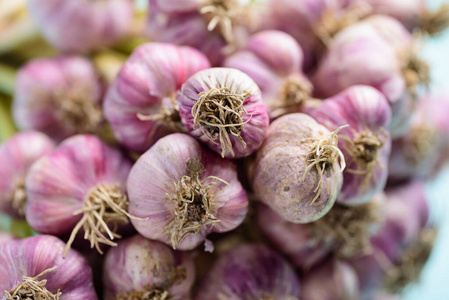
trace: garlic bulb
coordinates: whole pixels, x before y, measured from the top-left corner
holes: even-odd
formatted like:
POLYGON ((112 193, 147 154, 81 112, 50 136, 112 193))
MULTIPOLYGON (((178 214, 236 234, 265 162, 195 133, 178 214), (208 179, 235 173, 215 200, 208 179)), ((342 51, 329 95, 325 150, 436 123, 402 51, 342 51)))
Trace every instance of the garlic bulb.
POLYGON ((25 180, 29 169, 33 163, 41 157, 49 153, 54 149, 55 145, 45 134, 35 131, 28 131, 15 134, 13 137, 0 146, 0 164, 3 168, 0 168, 0 178, 3 178, 0 182, 0 211, 5 212, 14 217, 25 217, 25 208, 27 197, 25 187, 25 180))
POLYGON ((0 245, 0 286, 0 290, 4 291, 5 295, 2 299, 10 300, 15 299, 49 299, 72 300, 86 299, 87 300, 96 300, 97 297, 93 288, 92 277, 92 272, 85 258, 74 250, 70 250, 65 258, 62 258, 62 254, 66 245, 57 238, 49 235, 42 235, 19 240, 11 241, 0 245))
POLYGON ((161 139, 151 148, 141 156, 131 170, 127 184, 130 204, 129 209, 130 214, 143 218, 148 218, 144 221, 132 220, 134 226, 140 234, 147 238, 159 240, 180 250, 189 250, 198 246, 201 242, 206 241, 206 250, 211 251, 212 245, 205 237, 211 232, 227 232, 241 224, 248 210, 248 201, 246 193, 237 178, 236 167, 230 160, 224 159, 204 148, 193 138, 184 134, 172 134, 161 139))
POLYGON ((149 43, 138 47, 121 69, 115 80, 109 88, 104 104, 104 113, 111 126, 117 140, 128 149, 136 152, 143 153, 159 139, 168 134, 185 130, 179 118, 178 105, 175 101, 176 96, 183 83, 192 75, 199 71, 210 67, 208 60, 201 52, 189 47, 181 47, 169 44, 149 43))
POLYGON ((146 239, 139 235, 119 241, 118 246, 109 250, 106 256, 103 271, 104 269, 105 300, 124 299, 160 299, 185 300, 190 299, 190 291, 195 278, 195 271, 192 259, 188 253, 174 251, 165 245, 156 241, 146 239))
POLYGON ((27 221, 33 229, 40 233, 51 234, 61 236, 71 232, 65 253, 66 255, 77 233, 82 228, 84 232, 84 238, 89 240, 91 248, 96 248, 101 254, 100 243, 115 247, 116 243, 112 240, 122 237, 117 233, 118 225, 128 224, 130 216, 127 212, 128 201, 126 193, 125 182, 132 164, 117 150, 100 141, 97 137, 89 135, 77 135, 64 141, 51 153, 38 160, 29 171, 26 181, 26 190, 28 197, 26 212, 27 221))
POLYGON ((75 1, 67 0, 28 0, 29 11, 45 38, 55 47, 65 52, 84 52, 98 49, 115 43, 127 33, 132 21, 134 9, 132 0, 112 0, 102 1, 80 0, 75 1))
POLYGON ((295 112, 299 112, 303 106, 308 105, 311 100, 310 96, 313 88, 311 84, 302 71, 303 59, 303 51, 297 42, 289 35, 280 31, 268 30, 257 33, 250 37, 249 41, 244 49, 228 57, 223 64, 225 67, 234 68, 240 70, 251 77, 261 89, 262 93, 262 98, 270 118, 273 119, 287 113, 295 112))
POLYGON ((249 76, 238 70, 229 68, 211 68, 197 73, 188 79, 184 84, 177 98, 181 120, 190 134, 197 138, 223 157, 231 158, 239 158, 247 156, 255 152, 263 142, 268 124, 268 116, 261 99, 261 94, 257 85, 249 76))
POLYGON ((78 56, 63 56, 63 57, 33 60, 20 69, 17 76, 13 106, 13 114, 15 122, 22 131, 31 129, 40 131, 59 141, 78 133, 103 133, 104 120, 101 110, 101 104, 103 93, 103 87, 93 65, 88 59, 78 56))

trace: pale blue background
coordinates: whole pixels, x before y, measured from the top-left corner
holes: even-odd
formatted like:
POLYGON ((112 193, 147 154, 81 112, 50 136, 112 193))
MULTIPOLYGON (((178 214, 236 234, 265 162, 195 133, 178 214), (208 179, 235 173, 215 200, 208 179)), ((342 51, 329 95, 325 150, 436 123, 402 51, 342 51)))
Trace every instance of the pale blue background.
MULTIPOLYGON (((407 300, 449 300, 449 168, 447 168, 435 181, 428 184, 427 189, 428 194, 431 201, 431 217, 441 225, 439 234, 433 251, 429 261, 424 270, 419 284, 412 286, 405 290, 404 297, 407 300)), ((432 84, 431 89, 432 93, 443 93, 449 95, 449 31, 445 34, 427 41, 424 49, 423 57, 430 63, 431 67, 432 84)), ((449 3, 449 0, 428 0, 428 5, 433 9, 435 9, 444 3, 449 3)))

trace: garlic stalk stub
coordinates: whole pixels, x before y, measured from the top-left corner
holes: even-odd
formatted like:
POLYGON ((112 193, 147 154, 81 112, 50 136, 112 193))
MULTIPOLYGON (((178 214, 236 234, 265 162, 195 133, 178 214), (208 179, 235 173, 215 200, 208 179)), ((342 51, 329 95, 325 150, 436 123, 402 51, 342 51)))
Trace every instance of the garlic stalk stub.
POLYGON ((4 291, 5 295, 3 299, 10 300, 23 299, 68 300, 83 299, 96 300, 97 297, 93 288, 92 277, 92 272, 85 258, 74 250, 70 250, 66 258, 62 259, 62 253, 66 245, 56 237, 45 235, 18 240, 12 241, 0 245, 0 264, 2 267, 0 270, 0 290, 4 291))
POLYGON ((44 134, 36 131, 27 131, 15 134, 12 138, 1 145, 0 150, 0 178, 3 178, 0 182, 0 211, 5 212, 14 217, 25 218, 25 208, 27 197, 25 187, 25 180, 29 169, 33 163, 41 157, 51 152, 55 146, 52 140, 44 134))
POLYGON ((104 120, 101 105, 103 94, 103 86, 91 62, 87 59, 80 56, 65 56, 56 58, 33 60, 19 70, 17 77, 13 107, 13 116, 18 127, 23 130, 33 129, 45 133, 55 140, 60 141, 68 137, 79 133, 100 134, 104 133, 104 120))
MULTIPOLYGON (((248 207, 248 201, 246 193, 237 178, 236 168, 231 161, 224 159, 204 148, 193 138, 184 134, 173 134, 159 140, 156 144, 140 157, 130 172, 127 185, 130 203, 129 210, 130 214, 147 219, 146 221, 132 220, 134 226, 140 234, 147 238, 159 240, 179 250, 186 250, 193 249, 205 240, 207 235, 212 232, 225 232, 233 229, 240 225, 246 215, 248 207)), ((206 239, 206 250, 211 250, 211 243, 206 239)))
POLYGON ((53 152, 43 157, 33 165, 27 177, 26 184, 28 199, 26 209, 28 222, 33 229, 40 233, 46 233, 60 236, 71 232, 64 255, 66 255, 78 232, 83 229, 85 239, 89 240, 91 248, 96 248, 101 254, 100 243, 115 247, 114 239, 122 237, 117 231, 121 225, 128 223, 131 216, 127 211, 128 203, 126 193, 125 182, 132 164, 119 151, 108 146, 94 136, 86 135, 77 135, 66 140, 53 152))
POLYGON ((182 122, 191 135, 197 138, 223 157, 241 158, 249 155, 256 151, 264 139, 268 125, 268 117, 262 102, 259 88, 252 79, 240 71, 228 68, 211 68, 197 73, 186 81, 177 98, 182 122))
POLYGON ((189 77, 199 71, 210 67, 208 60, 201 52, 189 47, 181 47, 169 44, 153 43, 148 43, 137 48, 122 68, 109 89, 105 99, 104 108, 105 115, 113 130, 116 139, 127 148, 138 153, 143 153, 162 137, 171 133, 185 131, 179 117, 178 106, 175 99, 179 89, 189 77))
POLYGON ((346 168, 343 173, 344 177, 342 189, 337 200, 340 204, 349 205, 359 205, 369 201, 385 187, 388 174, 388 159, 390 154, 391 142, 388 131, 391 118, 391 110, 387 101, 382 93, 369 86, 353 86, 330 98, 323 101, 321 106, 311 112, 311 116, 330 130, 346 124, 350 125, 340 131, 339 147, 345 156, 346 168))
POLYGON ((345 167, 345 160, 341 151, 338 147, 338 140, 337 133, 346 126, 337 127, 332 133, 306 114, 297 113, 286 115, 274 121, 270 126, 264 143, 257 153, 256 165, 252 182, 252 186, 259 199, 275 211, 286 220, 295 223, 307 223, 312 222, 320 218, 328 212, 334 204, 342 185, 342 173, 345 167))
POLYGON ((268 300, 272 299, 287 300, 298 300, 300 289, 299 281, 294 270, 278 253, 263 245, 253 244, 245 244, 234 248, 226 252, 216 261, 200 284, 195 297, 196 300, 236 300, 240 299, 255 300, 268 300))
POLYGON ((112 0, 102 1, 80 0, 74 2, 69 0, 28 0, 28 10, 45 38, 55 47, 65 52, 85 52, 98 49, 115 43, 127 33, 132 21, 134 9, 132 0, 112 0))
POLYGON ((181 300, 190 299, 190 293, 195 277, 195 273, 193 261, 189 254, 185 252, 176 252, 160 242, 149 240, 137 234, 136 236, 120 241, 116 247, 108 251, 105 260, 103 281, 105 285, 105 300, 131 300, 136 299, 169 300, 181 300))

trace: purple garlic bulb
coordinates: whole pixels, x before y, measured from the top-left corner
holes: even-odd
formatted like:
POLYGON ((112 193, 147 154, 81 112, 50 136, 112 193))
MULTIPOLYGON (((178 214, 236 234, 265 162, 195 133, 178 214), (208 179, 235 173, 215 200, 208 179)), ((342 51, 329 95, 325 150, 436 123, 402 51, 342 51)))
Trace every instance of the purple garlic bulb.
POLYGON ((318 265, 307 271, 301 276, 301 290, 300 299, 309 300, 359 300, 359 288, 357 274, 349 264, 342 261, 331 259, 329 259, 320 265, 318 265))
POLYGON ((268 116, 262 101, 259 87, 249 76, 238 70, 229 68, 211 68, 197 73, 185 82, 177 98, 181 120, 190 134, 204 143, 215 152, 220 153, 222 157, 237 158, 248 156, 256 151, 264 140, 269 121, 268 116))
POLYGON ((212 251, 212 243, 205 238, 208 234, 214 232, 227 232, 239 226, 245 217, 248 209, 248 201, 247 194, 238 180, 236 167, 230 160, 224 159, 200 145, 194 138, 185 134, 172 134, 161 139, 151 148, 141 156, 131 170, 127 184, 130 202, 129 213, 147 220, 132 220, 133 225, 140 234, 147 238, 158 240, 170 245, 175 249, 182 250, 189 250, 195 248, 205 240, 206 251, 212 251))
POLYGON ((97 137, 89 135, 77 135, 64 141, 51 153, 38 160, 29 171, 26 181, 26 190, 28 198, 26 206, 26 215, 28 223, 36 232, 61 236, 71 232, 65 253, 67 252, 77 233, 83 229, 85 239, 89 240, 91 248, 95 247, 101 254, 100 243, 115 247, 116 243, 112 240, 122 237, 117 233, 119 225, 127 224, 130 216, 127 211, 128 202, 125 183, 132 164, 117 150, 100 141, 97 137))
POLYGON ((55 145, 45 134, 34 131, 16 133, 13 137, 0 146, 0 177, 0 211, 7 213, 12 216, 21 218, 25 216, 25 208, 27 197, 25 186, 25 180, 29 169, 33 163, 41 157, 49 153, 54 149, 55 145))
POLYGON ((250 37, 249 41, 244 49, 232 55, 225 60, 224 66, 240 70, 250 76, 256 83, 261 88, 263 101, 268 114, 272 119, 291 112, 299 112, 303 105, 307 105, 310 101, 310 97, 313 87, 302 71, 303 59, 303 51, 293 37, 281 31, 267 30, 256 34, 250 37))
POLYGON ((252 183, 253 189, 259 199, 286 220, 295 223, 307 223, 315 221, 325 215, 333 206, 341 188, 343 179, 342 173, 345 167, 345 160, 341 151, 338 147, 338 141, 337 132, 343 128, 336 128, 332 133, 322 125, 318 124, 313 118, 300 113, 286 115, 274 121, 270 126, 264 143, 258 151, 252 183))
POLYGON ((298 300, 300 290, 299 281, 294 270, 279 254, 263 245, 252 245, 246 244, 234 248, 223 254, 215 263, 201 283, 194 300, 238 300, 242 299, 249 300, 271 299, 282 300, 298 300))
POLYGON ((111 45, 126 35, 132 22, 134 11, 134 4, 132 0, 112 0, 102 1, 80 0, 75 1, 67 0, 28 0, 29 11, 43 35, 53 46, 65 52, 84 52, 98 49, 102 47, 111 45))
POLYGON ((228 52, 238 49, 243 44, 250 32, 254 31, 258 26, 257 24, 259 19, 256 12, 256 4, 244 4, 245 1, 235 0, 222 0, 218 1, 210 0, 201 1, 195 0, 149 0, 150 6, 148 20, 147 33, 149 38, 154 41, 194 47, 206 55, 211 62, 213 66, 219 66, 222 62, 228 52))
POLYGON ((323 101, 320 107, 311 112, 311 116, 330 130, 346 124, 350 125, 339 132, 339 146, 345 157, 346 167, 343 173, 343 186, 337 200, 340 204, 351 205, 356 205, 368 202, 385 187, 388 174, 388 159, 390 154, 391 142, 388 131, 391 118, 391 110, 387 101, 382 93, 369 86, 354 86, 347 89, 333 97, 323 101))
POLYGON ((426 179, 437 175, 442 168, 446 165, 449 160, 449 120, 446 115, 449 110, 449 98, 446 96, 435 96, 429 95, 421 99, 412 118, 410 129, 401 137, 393 141, 392 152, 390 157, 389 174, 389 180, 394 181, 399 181, 414 178, 426 179))
POLYGON ((66 56, 55 58, 33 60, 19 70, 16 81, 13 108, 14 121, 21 130, 38 130, 59 141, 78 133, 101 133, 104 125, 103 115, 101 109, 101 103, 103 95, 103 87, 92 63, 85 58, 77 56, 66 56))
POLYGON ((172 250, 164 244, 154 241, 146 239, 139 235, 119 241, 118 246, 109 250, 106 256, 103 270, 104 272, 105 300, 126 299, 162 299, 185 300, 190 299, 190 291, 195 278, 195 271, 193 261, 189 254, 185 252, 177 252, 172 250))
POLYGON ((179 117, 178 105, 175 101, 176 96, 183 83, 192 75, 199 71, 210 67, 208 60, 201 52, 189 47, 180 47, 175 45, 154 43, 148 43, 137 48, 122 68, 110 87, 105 99, 104 112, 117 140, 128 149, 142 154, 159 139, 167 134, 185 131, 179 117))
POLYGON ((429 82, 428 71, 428 65, 418 57, 418 49, 415 45, 411 35, 399 22, 386 16, 374 16, 346 28, 337 34, 329 46, 328 52, 320 63, 312 79, 318 96, 325 97, 330 97, 353 85, 359 84, 372 86, 384 94, 389 102, 392 110, 392 120, 389 128, 392 137, 400 136, 406 131, 409 125, 411 113, 413 111, 419 87, 429 82))
POLYGON ((97 296, 94 290, 92 280, 92 272, 85 258, 74 250, 70 250, 65 258, 62 258, 62 254, 66 245, 57 238, 49 235, 42 235, 19 240, 11 241, 0 245, 0 289, 6 295, 1 299, 49 299, 72 300, 86 299, 87 300, 96 300, 97 296))

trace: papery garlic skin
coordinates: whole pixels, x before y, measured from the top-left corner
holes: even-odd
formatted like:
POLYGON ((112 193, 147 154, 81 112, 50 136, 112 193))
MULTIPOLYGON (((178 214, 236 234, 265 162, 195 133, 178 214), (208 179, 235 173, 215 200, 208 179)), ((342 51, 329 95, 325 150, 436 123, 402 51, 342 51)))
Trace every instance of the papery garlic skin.
POLYGON ((330 97, 350 86, 359 84, 372 86, 384 94, 391 105, 392 113, 392 120, 390 126, 390 130, 392 137, 400 136, 406 131, 409 125, 411 112, 413 112, 417 88, 428 80, 427 74, 428 68, 425 63, 418 59, 412 37, 398 21, 386 16, 372 16, 363 21, 346 28, 337 34, 330 45, 327 53, 319 65, 312 79, 318 96, 325 97, 330 97), (419 63, 420 71, 416 72, 410 65, 412 63, 419 63))
POLYGON ((325 215, 332 207, 340 191, 343 179, 342 172, 344 168, 344 159, 335 142, 336 132, 332 133, 322 125, 318 124, 313 118, 300 113, 286 115, 274 121, 269 127, 267 137, 262 147, 258 150, 252 185, 254 191, 260 200, 289 222, 298 223, 307 223, 315 221, 325 215), (308 157, 317 154, 319 145, 323 143, 331 147, 329 152, 320 157, 310 158, 315 161, 319 160, 319 163, 313 163, 308 157), (319 170, 324 167, 321 176, 319 170))
POLYGON ((29 169, 33 163, 41 157, 51 152, 55 146, 52 140, 44 134, 36 131, 28 131, 18 133, 0 146, 0 177, 3 180, 0 180, 0 211, 7 213, 14 217, 24 217, 25 209, 25 205, 27 197, 25 190, 25 180, 29 169))
POLYGON ((346 124, 350 125, 339 132, 339 146, 345 157, 346 167, 343 173, 343 185, 337 201, 345 205, 360 205, 368 202, 385 187, 388 174, 388 163, 391 146, 391 139, 388 132, 391 119, 391 110, 385 97, 377 90, 369 86, 353 86, 346 89, 337 95, 323 101, 320 107, 311 112, 311 116, 330 130, 346 124))
POLYGON ((11 241, 4 244, 0 244, 0 278, 0 291, 10 291, 23 281, 23 276, 33 277, 50 268, 57 267, 37 279, 40 280, 47 279, 45 286, 47 290, 55 295, 59 289, 61 293, 59 300, 77 300, 81 299, 92 300, 96 300, 97 296, 93 287, 92 278, 92 272, 85 258, 74 250, 70 250, 65 259, 61 258, 65 245, 62 241, 55 237, 47 235, 42 235, 19 240, 11 241))
POLYGON ((179 300, 186 300, 190 299, 190 293, 195 277, 195 271, 193 261, 189 254, 184 252, 175 252, 167 246, 159 242, 146 239, 139 235, 120 241, 117 247, 110 249, 106 256, 103 271, 103 280, 105 287, 105 300, 114 299, 120 293, 123 295, 141 292, 167 293, 168 299, 179 300))
POLYGON ((257 85, 249 76, 238 70, 229 68, 212 68, 198 72, 187 80, 184 84, 177 98, 181 120, 190 134, 208 146, 209 148, 227 158, 239 158, 248 156, 256 151, 262 143, 265 137, 269 119, 261 98, 261 92, 257 85), (220 95, 221 99, 227 99, 226 93, 237 97, 241 97, 241 107, 232 109, 230 105, 226 105, 227 109, 234 112, 233 116, 239 116, 239 120, 230 122, 228 118, 225 123, 221 119, 221 114, 214 112, 215 116, 214 121, 220 119, 221 125, 229 126, 222 130, 228 132, 224 136, 225 143, 221 141, 217 132, 211 134, 211 130, 216 130, 215 126, 204 125, 203 121, 209 121, 206 119, 200 119, 202 112, 204 112, 204 106, 198 106, 199 124, 195 124, 195 107, 200 104, 202 98, 215 100, 216 95, 220 95), (229 132, 229 128, 236 129, 239 135, 229 132), (229 140, 225 137, 229 135, 229 140))
POLYGON ((208 60, 203 54, 193 48, 159 43, 149 43, 138 47, 121 69, 115 80, 109 88, 103 107, 106 118, 111 125, 116 139, 127 148, 138 153, 143 153, 159 139, 168 134, 184 130, 179 118, 178 109, 175 100, 178 91, 186 80, 192 75, 199 71, 210 67, 208 60))
POLYGON ((26 181, 26 189, 28 197, 26 208, 27 221, 34 230, 40 233, 50 234, 60 236, 70 233, 85 214, 79 212, 93 196, 97 200, 93 193, 97 192, 100 186, 110 193, 112 188, 115 194, 126 195, 126 181, 132 163, 117 150, 100 141, 97 137, 90 135, 76 135, 64 141, 51 153, 38 160, 29 171, 26 181))
POLYGON ((134 4, 132 0, 115 0, 101 1, 79 0, 75 1, 67 0, 28 0, 29 11, 45 38, 55 47, 65 52, 85 52, 98 49, 102 47, 108 46, 118 41, 128 32, 133 18, 134 10, 134 4))
MULTIPOLYGON (((129 211, 132 215, 143 218, 149 218, 145 221, 132 220, 133 225, 140 234, 147 238, 158 240, 174 247, 178 250, 189 250, 194 248, 204 241, 209 233, 230 231, 241 224, 248 210, 248 201, 247 194, 238 180, 236 167, 231 161, 221 158, 216 154, 203 147, 193 138, 185 134, 172 134, 161 139, 151 148, 141 156, 131 170, 127 184, 130 204, 129 211), (179 241, 179 232, 173 230, 172 225, 176 218, 176 208, 179 203, 171 198, 176 196, 176 185, 182 184, 183 177, 189 175, 188 165, 190 160, 200 162, 205 170, 198 175, 200 180, 208 179, 202 185, 211 184, 207 191, 211 201, 210 210, 212 217, 220 221, 213 224, 201 225, 198 220, 191 220, 191 226, 200 224, 198 235, 190 232, 179 241), (173 239, 178 240, 174 244, 173 239)), ((201 199, 195 199, 196 203, 201 199)), ((192 210, 197 206, 191 206, 192 210)))
POLYGON ((272 30, 268 30, 257 33, 250 37, 246 46, 244 49, 228 57, 224 62, 223 66, 240 70, 251 77, 261 89, 263 102, 271 119, 275 118, 290 112, 298 112, 308 99, 312 91, 313 87, 302 71, 303 59, 303 52, 300 46, 293 37, 281 31, 272 30))
POLYGON ((60 57, 44 59, 44 58, 33 60, 20 69, 17 76, 13 106, 13 114, 14 120, 20 130, 38 130, 58 141, 78 133, 96 133, 104 124, 101 108, 101 104, 103 93, 103 86, 91 62, 86 58, 79 56, 64 56, 60 57))
POLYGON ((357 274, 349 264, 345 262, 331 258, 321 264, 316 266, 311 269, 306 271, 301 277, 301 299, 314 300, 320 300, 324 299, 335 300, 359 300, 359 291, 357 274))
POLYGON ((226 53, 239 48, 246 40, 250 32, 254 31, 260 21, 255 12, 254 4, 248 4, 244 1, 236 0, 213 1, 191 0, 184 1, 174 0, 150 0, 149 3, 150 8, 147 23, 147 34, 150 39, 157 42, 171 43, 179 45, 184 45, 193 47, 199 50, 207 56, 213 66, 220 66, 226 55, 226 53), (214 28, 209 27, 215 15, 219 17, 214 28))
POLYGON ((194 299, 197 300, 219 300, 223 299, 234 300, 245 299, 250 300, 269 299, 292 300, 298 300, 300 288, 299 281, 294 270, 278 253, 263 245, 253 244, 245 244, 236 247, 223 254, 214 264, 207 275, 201 282, 194 299))

